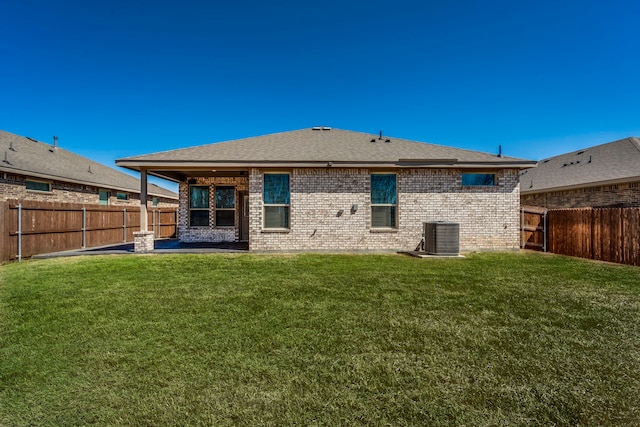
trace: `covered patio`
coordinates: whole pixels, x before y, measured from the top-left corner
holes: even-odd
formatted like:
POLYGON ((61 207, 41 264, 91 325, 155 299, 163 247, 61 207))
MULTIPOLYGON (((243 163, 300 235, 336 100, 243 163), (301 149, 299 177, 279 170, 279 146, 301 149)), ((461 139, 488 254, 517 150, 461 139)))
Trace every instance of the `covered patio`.
MULTIPOLYGON (((140 166, 138 161, 135 166, 119 160, 118 165, 140 171, 141 194, 146 194, 149 175, 178 182, 180 203, 177 228, 178 239, 173 247, 167 248, 165 243, 155 242, 148 223, 141 223, 140 231, 134 234, 135 240, 134 251, 141 253, 155 251, 186 249, 230 248, 240 250, 249 250, 249 169, 238 165, 230 165, 221 169, 220 165, 196 166, 171 164, 149 165, 140 166)), ((147 211, 145 199, 141 198, 141 211, 147 211)))

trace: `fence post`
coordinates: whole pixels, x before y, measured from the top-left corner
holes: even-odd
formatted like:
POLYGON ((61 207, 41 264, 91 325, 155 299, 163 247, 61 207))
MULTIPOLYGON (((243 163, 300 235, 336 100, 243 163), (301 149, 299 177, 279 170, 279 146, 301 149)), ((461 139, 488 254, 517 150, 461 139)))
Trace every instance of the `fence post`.
POLYGON ((123 208, 123 242, 126 243, 127 239, 126 240, 127 235, 126 228, 127 228, 126 219, 126 208, 127 207, 123 208))
POLYGON ((6 207, 6 202, 0 202, 0 262, 7 261, 6 256, 6 246, 7 248, 10 232, 8 234, 7 231, 8 217, 6 207))
POLYGON ((521 237, 521 248, 522 250, 525 246, 525 232, 524 228, 525 220, 525 212, 524 208, 521 208, 521 225, 520 229, 521 237))
POLYGON ((18 262, 21 262, 22 252, 22 208, 21 204, 18 204, 18 228, 17 232, 18 242, 18 255, 17 253, 18 262))
POLYGON ((157 238, 161 238, 161 233, 162 229, 161 224, 161 211, 159 208, 157 212, 158 214, 158 229, 157 238))
POLYGON ((543 216, 543 252, 547 252, 547 210, 545 210, 543 216))
POLYGON ((83 207, 82 210, 82 249, 86 248, 86 207, 83 207))

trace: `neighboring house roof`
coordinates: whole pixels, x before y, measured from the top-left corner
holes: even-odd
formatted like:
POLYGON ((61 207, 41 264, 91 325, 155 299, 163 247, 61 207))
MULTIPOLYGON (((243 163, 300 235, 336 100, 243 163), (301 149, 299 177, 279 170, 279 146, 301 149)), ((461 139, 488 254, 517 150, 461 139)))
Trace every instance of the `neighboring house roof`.
POLYGON ((521 195, 544 192, 565 190, 602 185, 610 185, 618 183, 640 180, 640 139, 633 137, 624 139, 568 153, 542 160, 538 163, 538 168, 521 171, 521 195))
MULTIPOLYGON (((140 194, 140 180, 134 177, 81 156, 62 148, 0 130, 0 157, 0 171, 38 178, 68 182, 136 193, 140 194)), ((148 184, 148 194, 155 196, 177 199, 177 194, 154 184, 148 184)))
POLYGON ((143 168, 191 168, 302 167, 323 167, 327 166, 356 167, 469 167, 484 168, 507 167, 522 168, 535 166, 535 162, 514 158, 407 140, 398 138, 323 127, 316 127, 235 140, 132 157, 116 160, 117 165, 136 170, 143 168))

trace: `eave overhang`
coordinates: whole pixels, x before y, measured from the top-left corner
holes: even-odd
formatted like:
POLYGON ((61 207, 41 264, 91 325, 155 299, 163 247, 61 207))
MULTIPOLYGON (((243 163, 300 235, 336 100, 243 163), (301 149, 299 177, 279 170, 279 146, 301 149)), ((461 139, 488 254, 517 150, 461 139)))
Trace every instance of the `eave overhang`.
POLYGON ((509 161, 502 160, 498 161, 465 162, 454 159, 400 159, 396 161, 367 161, 363 162, 334 160, 310 161, 205 161, 198 160, 182 161, 134 160, 121 159, 116 161, 116 165, 132 170, 139 171, 144 169, 150 172, 172 171, 193 172, 200 170, 239 170, 247 170, 253 168, 321 168, 330 167, 353 168, 449 168, 476 169, 495 169, 499 168, 516 169, 523 169, 535 167, 538 162, 521 160, 509 161))
MULTIPOLYGON (((52 181, 66 182, 75 184, 92 186, 93 187, 119 191, 137 194, 140 194, 140 189, 135 189, 109 184, 87 180, 79 180, 66 177, 23 170, 4 166, 0 166, 0 172, 26 176, 52 181)), ((178 200, 178 196, 172 196, 160 193, 150 190, 147 195, 165 198, 167 199, 178 200)))
POLYGON ((614 185, 635 182, 640 182, 640 176, 632 176, 629 177, 607 180, 582 183, 577 184, 543 188, 532 190, 523 189, 523 184, 526 184, 526 179, 523 181, 521 176, 521 186, 520 195, 529 195, 553 192, 568 191, 577 189, 597 187, 610 185, 614 185))

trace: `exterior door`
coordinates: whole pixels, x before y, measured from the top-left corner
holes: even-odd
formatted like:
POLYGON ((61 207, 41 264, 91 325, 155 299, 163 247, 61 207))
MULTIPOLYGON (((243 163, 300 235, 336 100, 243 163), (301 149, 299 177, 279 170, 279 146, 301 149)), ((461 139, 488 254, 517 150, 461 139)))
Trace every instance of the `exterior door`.
POLYGON ((240 241, 248 241, 249 237, 249 197, 247 192, 241 192, 240 195, 240 207, 241 211, 240 218, 240 241))

